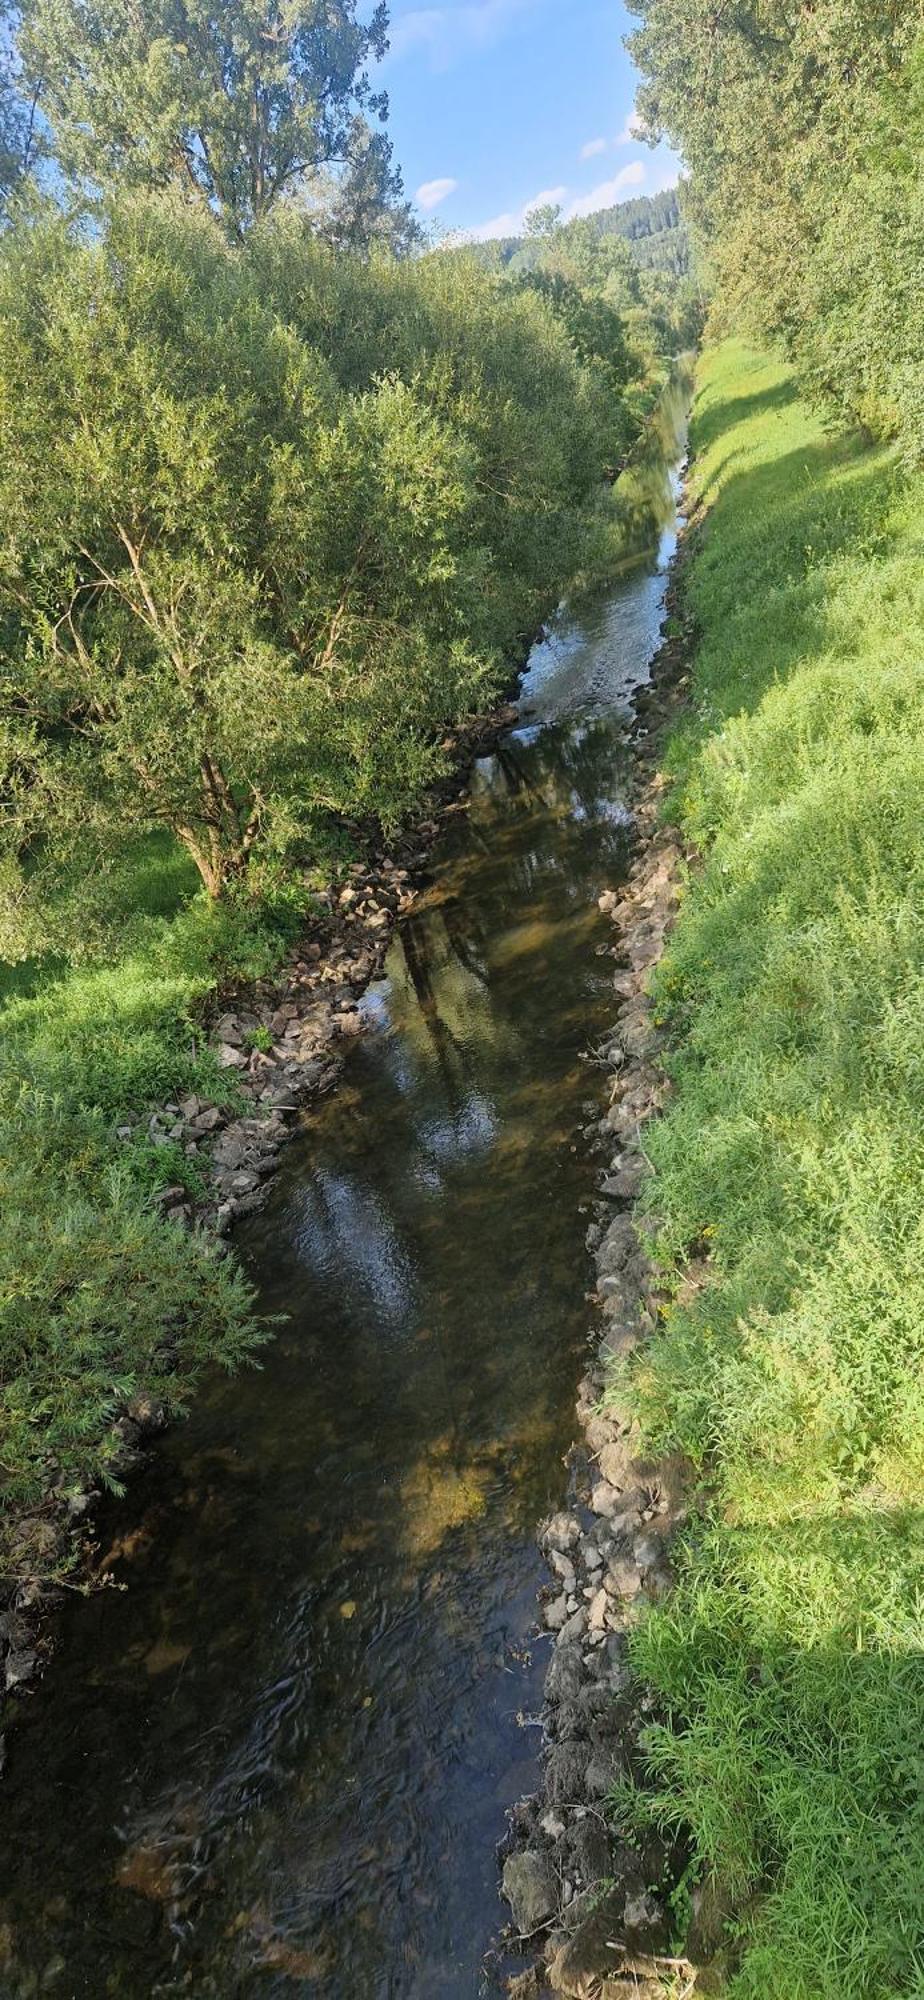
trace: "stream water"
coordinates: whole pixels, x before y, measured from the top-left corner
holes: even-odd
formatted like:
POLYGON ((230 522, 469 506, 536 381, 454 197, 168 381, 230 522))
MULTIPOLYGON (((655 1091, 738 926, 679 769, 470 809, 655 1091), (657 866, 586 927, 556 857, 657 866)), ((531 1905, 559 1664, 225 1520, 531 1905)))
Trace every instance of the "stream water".
POLYGON ((625 741, 632 691, 646 678, 663 614, 664 571, 673 548, 684 400, 679 388, 663 402, 663 446, 635 488, 638 518, 652 499, 659 519, 621 583, 535 647, 521 694, 519 724, 479 766, 437 849, 432 880, 365 1002, 370 1032, 352 1048, 338 1090, 307 1112, 264 1212, 239 1238, 268 1310, 288 1316, 257 1372, 207 1385, 189 1421, 162 1438, 108 1526, 114 1588, 71 1605, 57 1661, 9 1729, 0 1875, 0 1995, 131 2000, 170 1995, 260 2000, 297 1994, 335 2000, 468 2000, 492 1990, 491 1946, 503 1923, 495 1855, 509 1805, 534 1783, 548 1639, 536 1636, 537 1520, 564 1496, 574 1397, 590 1321, 583 1236, 598 1169, 580 1131, 602 1100, 601 1073, 585 1060, 612 1017, 611 962, 595 899, 621 877, 626 854, 625 741))

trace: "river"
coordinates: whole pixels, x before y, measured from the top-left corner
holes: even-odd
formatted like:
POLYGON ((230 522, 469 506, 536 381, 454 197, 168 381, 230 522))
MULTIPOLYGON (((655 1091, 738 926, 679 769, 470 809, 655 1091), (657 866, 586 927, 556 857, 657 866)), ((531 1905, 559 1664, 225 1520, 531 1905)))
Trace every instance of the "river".
POLYGON ((338 1090, 306 1112, 263 1213, 238 1238, 268 1311, 286 1316, 258 1371, 206 1384, 191 1417, 157 1443, 125 1502, 105 1514, 114 1588, 70 1603, 58 1658, 8 1729, 0 1897, 0 1991, 6 2000, 174 1996, 221 2000, 468 2000, 495 1989, 492 1944, 503 1924, 495 1854, 509 1806, 534 1784, 548 1639, 536 1634, 537 1520, 564 1498, 574 1399, 590 1324, 586 1215, 601 1169, 581 1129, 600 1112, 604 1082, 588 1057, 613 1017, 610 933, 595 900, 624 873, 628 827, 625 741, 633 697, 655 650, 673 545, 684 404, 679 388, 663 399, 660 448, 634 488, 659 516, 616 588, 558 624, 532 652, 515 727, 473 772, 464 807, 448 817, 429 885, 391 948, 385 978, 365 996, 368 1033, 351 1048, 338 1090))

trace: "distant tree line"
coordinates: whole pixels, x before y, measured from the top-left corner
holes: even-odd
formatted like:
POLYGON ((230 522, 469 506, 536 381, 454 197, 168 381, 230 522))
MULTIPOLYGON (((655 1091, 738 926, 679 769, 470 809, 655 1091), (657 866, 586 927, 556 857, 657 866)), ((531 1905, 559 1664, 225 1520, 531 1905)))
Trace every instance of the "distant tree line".
POLYGON ((513 281, 528 284, 562 306, 567 286, 620 314, 638 349, 669 355, 694 346, 701 332, 704 304, 701 284, 693 269, 690 242, 677 189, 651 197, 642 197, 566 223, 555 205, 532 211, 523 236, 503 238, 477 246, 477 255, 486 269, 502 271, 513 281))

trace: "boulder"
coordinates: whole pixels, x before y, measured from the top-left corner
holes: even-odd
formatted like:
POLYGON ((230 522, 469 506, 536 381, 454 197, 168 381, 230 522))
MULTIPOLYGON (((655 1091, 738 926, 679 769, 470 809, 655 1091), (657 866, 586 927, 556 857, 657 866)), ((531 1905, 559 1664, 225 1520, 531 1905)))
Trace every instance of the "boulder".
POLYGON ((552 1916, 557 1907, 557 1887, 550 1864, 545 1854, 528 1849, 510 1856, 504 1864, 502 1883, 504 1897, 510 1905, 517 1932, 522 1937, 530 1937, 552 1916))

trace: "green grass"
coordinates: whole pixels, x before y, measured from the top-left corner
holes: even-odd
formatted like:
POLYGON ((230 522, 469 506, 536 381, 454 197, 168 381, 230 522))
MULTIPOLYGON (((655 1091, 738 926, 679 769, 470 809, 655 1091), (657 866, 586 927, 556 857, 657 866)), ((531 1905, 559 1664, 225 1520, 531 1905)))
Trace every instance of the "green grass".
POLYGON ((206 1238, 187 1235, 161 1220, 154 1198, 159 1188, 177 1181, 201 1192, 201 1171, 175 1144, 154 1148, 143 1120, 126 1143, 117 1128, 164 1100, 194 1091, 220 1102, 233 1100, 234 1086, 209 1049, 202 1020, 218 988, 232 980, 265 976, 278 962, 292 933, 296 912, 234 907, 219 911, 204 899, 173 843, 156 838, 131 849, 111 886, 109 943, 99 942, 80 965, 51 961, 7 969, 0 991, 0 1570, 15 1547, 20 1521, 53 1493, 113 1479, 112 1418, 141 1390, 180 1412, 206 1362, 234 1366, 253 1353, 261 1338, 250 1289, 230 1259, 218 1260, 206 1238))
POLYGON ((650 1437, 689 1453, 702 1478, 706 1513, 684 1545, 678 1591, 640 1630, 637 1660, 663 1693, 666 1720, 650 1740, 661 1818, 691 1828, 702 1866, 731 1894, 739 1913, 734 2000, 921 2000, 924 1995, 924 664, 923 478, 909 483, 890 454, 826 432, 781 367, 731 343, 704 357, 693 422, 694 492, 710 509, 687 579, 698 634, 691 713, 669 747, 673 814, 704 852, 657 983, 658 1010, 672 1028, 672 1108, 650 1133, 652 1210, 664 1221, 658 1250, 669 1284, 704 1237, 712 1252, 711 1279, 691 1301, 678 1295, 631 1385, 650 1437))

